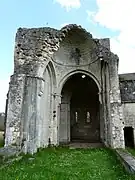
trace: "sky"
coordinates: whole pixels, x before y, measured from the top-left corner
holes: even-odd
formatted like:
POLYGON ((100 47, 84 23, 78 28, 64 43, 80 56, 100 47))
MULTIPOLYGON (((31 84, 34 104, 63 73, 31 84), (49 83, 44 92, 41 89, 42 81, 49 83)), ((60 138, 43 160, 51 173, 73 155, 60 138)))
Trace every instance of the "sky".
POLYGON ((24 27, 28 28, 37 27, 45 27, 47 26, 59 29, 65 25, 73 23, 80 25, 88 31, 95 37, 100 38, 106 37, 110 38, 111 46, 111 51, 118 55, 120 60, 119 67, 119 73, 130 73, 135 72, 135 19, 135 0, 25 0, 21 1, 17 0, 0 0, 0 87, 0 112, 5 112, 5 107, 6 95, 8 91, 10 77, 13 73, 14 63, 14 53, 15 35, 19 27, 24 27))

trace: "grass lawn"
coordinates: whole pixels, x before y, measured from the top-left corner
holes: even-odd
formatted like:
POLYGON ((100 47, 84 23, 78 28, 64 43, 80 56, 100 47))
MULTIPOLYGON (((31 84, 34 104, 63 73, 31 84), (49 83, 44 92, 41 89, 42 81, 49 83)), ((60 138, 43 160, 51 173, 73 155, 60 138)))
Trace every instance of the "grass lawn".
POLYGON ((135 148, 131 148, 127 147, 126 150, 128 152, 134 156, 135 156, 135 148))
POLYGON ((116 157, 110 150, 106 149, 81 149, 79 150, 63 148, 47 148, 34 155, 34 159, 29 156, 25 156, 21 162, 15 162, 11 165, 0 170, 0 180, 135 180, 135 176, 131 176, 126 173, 123 169, 116 157))

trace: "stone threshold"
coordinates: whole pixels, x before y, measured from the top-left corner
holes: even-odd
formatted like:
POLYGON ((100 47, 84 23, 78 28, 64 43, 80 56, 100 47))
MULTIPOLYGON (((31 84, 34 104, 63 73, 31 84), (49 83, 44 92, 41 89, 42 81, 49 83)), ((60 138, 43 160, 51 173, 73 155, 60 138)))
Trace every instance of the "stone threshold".
POLYGON ((105 146, 101 143, 91 143, 77 142, 72 142, 66 145, 66 146, 70 148, 71 149, 76 149, 80 148, 84 149, 91 148, 101 148, 105 146))

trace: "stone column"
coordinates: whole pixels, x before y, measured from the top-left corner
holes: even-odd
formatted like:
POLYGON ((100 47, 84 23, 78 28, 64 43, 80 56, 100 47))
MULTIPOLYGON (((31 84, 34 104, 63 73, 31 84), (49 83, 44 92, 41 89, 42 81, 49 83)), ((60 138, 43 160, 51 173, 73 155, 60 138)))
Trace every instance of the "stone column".
POLYGON ((54 97, 54 104, 53 119, 53 144, 55 145, 59 145, 59 130, 60 116, 60 109, 61 99, 61 95, 60 94, 56 94, 55 92, 54 97))
POLYGON ((67 123, 68 119, 68 104, 67 99, 66 99, 62 101, 60 107, 60 115, 59 130, 59 137, 60 143, 67 143, 68 141, 68 131, 67 133, 68 130, 67 125, 68 127, 67 123))
POLYGON ((101 89, 102 87, 101 95, 102 99, 100 103, 100 137, 102 142, 106 144, 106 126, 105 128, 106 122, 106 111, 105 96, 105 70, 104 63, 105 62, 101 61, 101 89))
POLYGON ((102 100, 103 104, 102 102, 103 119, 101 123, 102 123, 102 133, 103 141, 106 146, 109 146, 109 135, 110 137, 109 130, 109 125, 108 127, 110 116, 109 117, 110 113, 109 115, 110 107, 110 99, 109 94, 110 90, 109 92, 110 88, 109 77, 108 65, 106 61, 102 61, 102 100))
POLYGON ((36 120, 37 133, 38 137, 37 138, 37 146, 38 148, 43 147, 44 147, 43 132, 44 131, 43 127, 44 115, 43 116, 44 112, 45 104, 43 96, 44 96, 45 80, 41 78, 38 78, 37 81, 37 103, 36 101, 37 105, 36 103, 37 109, 37 122, 36 120))
POLYGON ((110 87, 109 72, 109 66, 107 62, 106 61, 105 76, 106 88, 105 97, 106 111, 106 145, 109 146, 110 146, 110 138, 111 140, 110 136, 111 137, 110 131, 110 127, 109 124, 111 119, 110 110, 110 87))
POLYGON ((40 110, 40 86, 39 88, 40 82, 39 84, 40 79, 37 77, 26 76, 24 94, 23 107, 22 116, 23 128, 22 133, 23 131, 22 139, 23 145, 23 151, 26 153, 32 153, 32 154, 36 152, 38 147, 40 147, 40 128, 41 122, 39 108, 40 110))
POLYGON ((122 111, 122 107, 120 93, 119 83, 118 70, 118 57, 112 54, 109 60, 109 68, 110 86, 110 116, 111 116, 109 124, 110 128, 110 144, 112 148, 124 148, 124 139, 123 122, 122 111))
POLYGON ((15 75, 11 76, 9 88, 8 97, 8 101, 6 112, 6 122, 5 139, 5 146, 13 145, 16 146, 21 147, 21 131, 22 121, 21 116, 22 112, 23 100, 24 89, 25 83, 25 75, 23 74, 13 74, 15 75))

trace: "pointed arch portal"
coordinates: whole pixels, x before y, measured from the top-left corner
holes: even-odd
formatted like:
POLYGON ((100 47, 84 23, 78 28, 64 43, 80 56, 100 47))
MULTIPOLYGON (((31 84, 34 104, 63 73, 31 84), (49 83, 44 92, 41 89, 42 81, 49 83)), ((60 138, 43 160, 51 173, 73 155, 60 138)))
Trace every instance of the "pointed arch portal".
POLYGON ((62 89, 61 95, 62 95, 60 110, 60 120, 59 135, 59 139, 60 143, 64 143, 77 141, 82 142, 99 142, 100 140, 100 116, 99 111, 100 113, 99 102, 99 90, 96 83, 95 82, 92 78, 85 74, 81 73, 78 73, 73 75, 67 80, 62 89))

